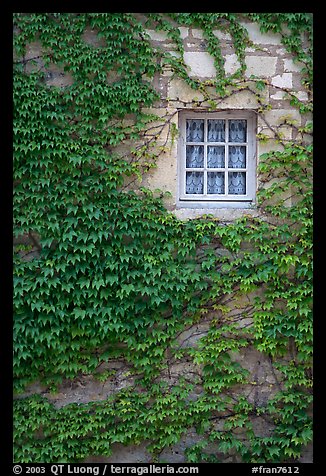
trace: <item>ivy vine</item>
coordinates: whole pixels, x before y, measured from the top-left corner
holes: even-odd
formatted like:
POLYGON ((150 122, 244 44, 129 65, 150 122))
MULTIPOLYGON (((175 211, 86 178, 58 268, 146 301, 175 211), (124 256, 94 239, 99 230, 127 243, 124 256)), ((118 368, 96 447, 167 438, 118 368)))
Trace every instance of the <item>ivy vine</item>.
MULTIPOLYGON (((291 90, 284 90, 290 103, 304 116, 312 111, 312 19, 309 13, 172 13, 168 14, 96 13, 18 13, 14 15, 14 211, 14 349, 15 400, 14 404, 15 452, 16 462, 79 462, 91 455, 110 456, 113 443, 136 444, 146 441, 154 461, 158 461, 163 450, 178 442, 191 427, 197 431, 198 442, 186 449, 187 462, 220 462, 229 455, 245 462, 296 462, 311 439, 312 275, 312 165, 311 122, 299 125, 287 118, 277 127, 269 125, 264 114, 269 108, 262 95, 269 82, 260 78, 244 79, 246 46, 251 46, 243 20, 257 21, 262 32, 279 33, 284 46, 302 66, 302 79, 309 101, 301 101, 291 90), (139 186, 142 176, 150 170, 177 134, 170 112, 163 119, 143 111, 162 100, 152 82, 166 67, 199 92, 213 111, 225 97, 247 90, 257 98, 259 116, 280 147, 259 157, 260 188, 258 195, 261 218, 245 215, 227 226, 210 216, 182 222, 166 209, 164 193, 139 186), (105 381, 111 375, 99 372, 101 365, 119 359, 126 364, 135 383, 102 401, 67 405, 58 409, 42 395, 19 396, 35 380, 54 391, 63 380, 93 374, 105 381), (204 83, 188 76, 179 25, 201 29, 217 70, 216 79, 204 83), (232 356, 253 348, 268 360, 279 387, 264 405, 253 403, 244 396, 244 390, 257 384, 250 380, 250 372, 232 356), (233 75, 225 75, 221 43, 213 30, 229 31, 240 66, 233 75), (146 27, 166 32, 180 56, 172 55, 152 44, 146 27), (180 334, 203 321, 209 328, 195 346, 180 346, 180 334), (165 378, 174 364, 191 363, 193 371, 185 377, 165 378), (272 429, 269 436, 259 436, 253 424, 254 418, 262 418, 272 429), (61 87, 48 85, 54 71, 68 81, 61 87), (230 321, 228 302, 245 301, 230 321), (162 145, 158 139, 164 127, 168 127, 167 141, 162 145), (283 126, 291 127, 293 140, 282 136, 283 126), (92 31, 94 42, 85 41, 85 31, 92 31), (35 45, 36 55, 27 54, 29 45, 35 45)), ((258 140, 268 140, 262 131, 258 140)))

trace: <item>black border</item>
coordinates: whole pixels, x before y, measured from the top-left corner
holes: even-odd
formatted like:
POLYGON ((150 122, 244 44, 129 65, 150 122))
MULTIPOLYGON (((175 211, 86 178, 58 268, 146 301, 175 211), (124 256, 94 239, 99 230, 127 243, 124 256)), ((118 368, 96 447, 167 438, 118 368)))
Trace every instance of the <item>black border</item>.
MULTIPOLYGON (((2 304, 1 322, 4 326, 0 334, 2 340, 0 350, 2 382, 1 389, 2 410, 1 427, 3 434, 1 440, 1 458, 10 471, 3 470, 3 474, 12 474, 12 315, 12 256, 11 252, 12 240, 12 89, 12 14, 21 11, 73 11, 82 9, 82 5, 74 5, 70 2, 59 2, 47 3, 36 6, 29 2, 14 2, 5 6, 1 23, 2 69, 1 73, 2 87, 2 103, 1 111, 3 140, 1 142, 1 183, 0 188, 2 207, 2 237, 1 250, 3 257, 1 261, 1 288, 3 297, 2 304)), ((228 5, 221 5, 240 9, 246 7, 252 11, 262 11, 264 7, 272 7, 275 12, 312 12, 314 17, 314 63, 315 94, 316 96, 314 114, 314 148, 317 152, 314 162, 314 314, 314 362, 315 366, 314 403, 314 463, 299 465, 301 474, 320 474, 324 460, 322 451, 324 433, 322 424, 323 396, 323 359, 324 355, 321 351, 324 339, 322 324, 325 318, 322 311, 324 303, 321 299, 324 289, 324 277, 321 272, 321 257, 324 247, 322 242, 325 212, 324 206, 325 196, 322 192, 324 184, 323 170, 326 160, 323 154, 324 142, 323 126, 325 121, 325 116, 322 100, 324 96, 322 88, 326 89, 323 70, 325 53, 324 19, 322 7, 324 3, 305 2, 302 6, 297 2, 293 5, 257 2, 256 5, 237 4, 233 1, 228 5)), ((147 5, 126 1, 118 5, 101 2, 91 2, 91 11, 104 11, 110 8, 112 12, 145 12, 153 8, 153 4, 147 5)), ((160 5, 160 11, 190 11, 211 12, 217 7, 217 3, 201 2, 198 10, 194 3, 170 2, 166 1, 160 5)), ((228 469, 233 471, 238 467, 238 474, 245 474, 251 465, 229 463, 228 469)), ((224 474, 223 467, 205 463, 205 471, 220 470, 224 474)), ((199 467, 202 475, 202 465, 194 465, 199 467)), ((270 467, 278 465, 262 465, 270 467)))

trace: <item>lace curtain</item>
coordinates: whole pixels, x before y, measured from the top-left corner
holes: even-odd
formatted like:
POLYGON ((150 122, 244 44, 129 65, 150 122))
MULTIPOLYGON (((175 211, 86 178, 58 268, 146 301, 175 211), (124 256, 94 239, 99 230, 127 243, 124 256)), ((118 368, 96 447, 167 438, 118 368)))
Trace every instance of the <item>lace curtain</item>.
POLYGON ((246 173, 242 172, 233 172, 228 174, 228 193, 231 194, 246 194, 246 173))
POLYGON ((240 119, 228 120, 208 119, 205 126, 205 119, 190 119, 186 121, 186 141, 192 143, 204 143, 201 145, 186 145, 186 167, 204 169, 205 164, 204 157, 205 152, 204 147, 207 147, 207 173, 203 171, 186 171, 186 194, 203 194, 206 187, 204 183, 207 180, 207 194, 217 194, 221 195, 226 193, 234 195, 242 195, 246 194, 246 172, 209 171, 209 169, 226 168, 225 147, 228 147, 228 154, 227 167, 230 169, 246 168, 247 156, 246 158, 247 146, 239 144, 246 143, 247 133, 247 121, 240 119), (226 143, 223 145, 208 145, 208 143, 226 143), (225 190, 226 174, 228 179, 228 185, 227 190, 225 190), (228 127, 228 141, 226 137, 226 124, 228 127), (240 143, 237 145, 227 145, 229 144, 240 143))
POLYGON ((207 193, 210 194, 224 194, 225 192, 225 179, 224 172, 208 172, 207 175, 207 193))
MULTIPOLYGON (((210 194, 225 195, 225 179, 224 172, 207 172, 207 193, 210 194)), ((186 172, 186 194, 204 194, 204 172, 186 172)), ((229 172, 229 195, 246 195, 246 176, 245 172, 229 172)))
POLYGON ((187 145, 186 148, 186 167, 189 168, 203 168, 204 166, 204 146, 191 146, 187 145))
POLYGON ((244 146, 229 146, 229 153, 228 164, 229 168, 245 168, 246 166, 246 147, 244 146))
MULTIPOLYGON (((204 172, 186 172, 186 194, 204 194, 204 172)), ((225 177, 224 172, 207 172, 207 194, 225 194, 225 177)), ((237 195, 242 194, 246 194, 246 174, 243 172, 233 172, 228 174, 228 193, 237 195)))
POLYGON ((225 142, 225 120, 208 120, 207 135, 207 141, 210 142, 225 142))
POLYGON ((201 172, 187 172, 186 175, 186 193, 189 194, 203 194, 204 192, 204 174, 201 172))
POLYGON ((208 146, 207 149, 207 166, 210 168, 224 168, 225 166, 225 147, 223 146, 208 146))
POLYGON ((245 120, 229 120, 229 142, 246 142, 247 128, 247 121, 245 120))
POLYGON ((204 142, 204 121, 203 119, 200 119, 196 120, 187 120, 186 123, 186 141, 189 142, 204 142))
MULTIPOLYGON (((204 119, 192 119, 186 121, 186 142, 204 142, 204 119)), ((246 142, 247 132, 247 121, 242 119, 240 120, 229 120, 228 124, 229 126, 229 142, 236 142, 242 143, 246 142)), ((225 120, 214 120, 208 119, 207 124, 207 142, 225 142, 225 120)))

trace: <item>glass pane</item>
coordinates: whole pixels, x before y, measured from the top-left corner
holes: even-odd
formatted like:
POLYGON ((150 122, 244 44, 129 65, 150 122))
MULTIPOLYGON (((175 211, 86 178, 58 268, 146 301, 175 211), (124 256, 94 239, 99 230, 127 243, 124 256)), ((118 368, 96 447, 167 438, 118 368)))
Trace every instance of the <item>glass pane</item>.
POLYGON ((246 166, 246 146, 230 146, 229 149, 229 153, 228 166, 231 168, 245 168, 246 166))
POLYGON ((204 190, 204 173, 202 172, 186 172, 186 194, 203 194, 204 190))
POLYGON ((207 141, 210 142, 225 142, 225 120, 208 120, 208 134, 207 141))
POLYGON ((192 168, 199 167, 203 168, 204 166, 204 146, 188 146, 187 144, 186 149, 186 167, 192 168))
POLYGON ((225 166, 225 150, 224 146, 208 146, 207 149, 207 163, 208 167, 213 168, 224 168, 225 166))
POLYGON ((210 194, 224 194, 225 192, 225 177, 223 172, 208 172, 207 175, 207 193, 210 194))
POLYGON ((229 142, 246 142, 247 128, 247 121, 245 120, 230 120, 229 123, 229 142))
POLYGON ((189 142, 203 142, 204 140, 204 120, 202 119, 196 119, 198 120, 192 119, 194 120, 187 120, 186 123, 186 141, 189 142))
POLYGON ((244 172, 230 172, 228 177, 229 179, 228 190, 229 188, 229 194, 233 194, 238 195, 246 194, 246 173, 244 172))

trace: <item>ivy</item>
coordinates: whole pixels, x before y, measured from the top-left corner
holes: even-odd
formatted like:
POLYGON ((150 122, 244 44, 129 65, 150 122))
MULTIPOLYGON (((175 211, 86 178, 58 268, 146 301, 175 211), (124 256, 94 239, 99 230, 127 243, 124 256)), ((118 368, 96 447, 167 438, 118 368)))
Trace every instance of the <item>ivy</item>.
MULTIPOLYGON (((138 444, 145 441, 154 461, 160 461, 162 451, 178 443, 192 427, 199 440, 185 449, 187 462, 221 462, 228 456, 244 462, 296 462, 311 439, 312 273, 312 204, 311 171, 312 164, 311 123, 297 124, 286 116, 278 127, 270 127, 264 116, 269 107, 262 97, 269 83, 261 78, 244 79, 246 47, 251 45, 243 20, 256 21, 262 31, 280 34, 284 46, 300 64, 309 100, 304 102, 286 89, 289 103, 304 116, 312 111, 312 18, 307 13, 150 13, 141 15, 129 13, 16 13, 14 17, 14 238, 14 369, 16 398, 14 402, 15 458, 16 462, 79 462, 91 455, 111 456, 115 443, 138 444), (178 137, 173 113, 161 118, 144 111, 163 100, 153 85, 155 77, 167 67, 201 95, 213 111, 226 96, 248 90, 259 104, 258 114, 280 147, 259 157, 259 218, 247 215, 227 225, 209 215, 183 222, 166 209, 164 192, 143 188, 141 178, 155 165, 158 157, 178 137), (116 361, 122 362, 130 377, 131 384, 100 401, 56 407, 44 396, 18 394, 37 381, 47 390, 55 391, 61 383, 92 375, 103 384, 115 376, 115 371, 106 367, 116 361), (217 71, 215 80, 203 82, 188 76, 179 26, 200 29, 217 71), (246 351, 257 352, 269 363, 277 388, 263 405, 249 399, 258 384, 239 357, 246 351), (233 75, 225 75, 222 45, 214 30, 229 32, 240 67, 233 75), (153 45, 145 28, 165 32, 177 57, 153 45), (270 426, 269 436, 259 436, 253 423, 262 417, 270 426), (187 332, 200 325, 208 326, 194 343, 189 343, 187 332), (50 73, 67 79, 62 87, 49 85, 50 73), (282 125, 291 128, 295 140, 282 137, 282 125), (182 376, 176 371, 181 365, 191 369, 182 376), (162 146, 159 135, 166 128, 167 138, 162 146), (32 43, 38 52, 31 56, 29 48, 32 43)), ((269 138, 262 132, 257 139, 269 138)))

